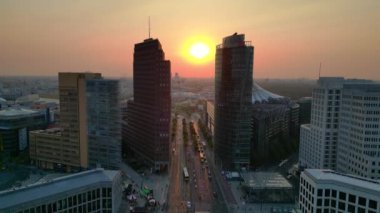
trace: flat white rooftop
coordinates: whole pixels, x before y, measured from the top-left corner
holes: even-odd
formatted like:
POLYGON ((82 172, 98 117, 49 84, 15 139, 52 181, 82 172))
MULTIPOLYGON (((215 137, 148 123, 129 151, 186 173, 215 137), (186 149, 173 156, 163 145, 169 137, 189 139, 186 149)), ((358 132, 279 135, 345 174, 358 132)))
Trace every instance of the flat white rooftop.
POLYGON ((314 180, 316 182, 321 183, 325 183, 327 184, 333 182, 337 183, 344 184, 357 188, 361 187, 359 188, 365 189, 371 191, 375 191, 380 194, 380 181, 360 177, 352 175, 339 173, 332 170, 309 169, 304 170, 304 174, 308 176, 314 180))
POLYGON ((83 187, 104 183, 111 183, 117 175, 118 175, 119 171, 111 170, 105 170, 101 168, 91 170, 78 173, 57 178, 47 182, 34 184, 24 187, 3 191, 0 192, 0 210, 3 209, 42 199, 45 199, 58 194, 68 192, 79 189, 83 187))

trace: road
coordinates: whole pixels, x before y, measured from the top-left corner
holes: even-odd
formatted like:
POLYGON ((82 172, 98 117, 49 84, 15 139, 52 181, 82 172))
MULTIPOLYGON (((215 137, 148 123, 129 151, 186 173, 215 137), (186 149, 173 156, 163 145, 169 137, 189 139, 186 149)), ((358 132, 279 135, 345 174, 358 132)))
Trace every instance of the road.
MULTIPOLYGON (((213 204, 213 187, 212 180, 209 180, 208 175, 208 169, 204 163, 201 163, 199 152, 194 149, 190 135, 189 125, 187 125, 187 131, 189 134, 189 141, 186 146, 183 141, 183 127, 182 122, 183 116, 179 115, 177 119, 177 133, 175 138, 172 143, 172 151, 170 167, 169 205, 169 212, 184 212, 207 211, 211 212, 213 204), (183 177, 183 167, 187 167, 190 176, 190 180, 186 182, 183 177), (187 203, 189 200, 191 204, 191 208, 187 208, 187 203)), ((197 129, 196 124, 195 127, 197 129)))
POLYGON ((169 194, 168 198, 169 208, 168 212, 176 213, 177 212, 187 212, 186 203, 189 199, 188 192, 188 187, 186 182, 184 182, 183 176, 182 172, 185 165, 184 149, 183 142, 183 133, 182 116, 178 116, 177 121, 177 130, 175 139, 171 142, 171 147, 172 153, 171 151, 170 174, 170 179, 169 194))

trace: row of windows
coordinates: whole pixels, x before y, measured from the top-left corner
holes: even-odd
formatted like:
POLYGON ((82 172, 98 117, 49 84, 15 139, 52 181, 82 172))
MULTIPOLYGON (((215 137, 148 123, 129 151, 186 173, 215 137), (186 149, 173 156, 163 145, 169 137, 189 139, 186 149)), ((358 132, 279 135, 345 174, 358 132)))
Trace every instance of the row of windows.
POLYGON ((23 213, 48 213, 60 211, 67 210, 66 213, 75 213, 90 212, 102 209, 108 209, 106 208, 112 209, 112 188, 103 188, 101 189, 100 188, 93 190, 89 191, 79 194, 71 196, 52 202, 48 204, 45 204, 31 208, 26 209, 18 212, 23 213))

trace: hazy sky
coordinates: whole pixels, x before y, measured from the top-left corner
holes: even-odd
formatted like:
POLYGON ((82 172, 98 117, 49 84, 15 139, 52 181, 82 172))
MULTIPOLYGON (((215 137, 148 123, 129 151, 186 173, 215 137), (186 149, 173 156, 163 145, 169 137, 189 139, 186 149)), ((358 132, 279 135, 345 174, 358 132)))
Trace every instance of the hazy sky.
POLYGON ((102 0, 22 0, 0 0, 0 75, 55 75, 61 71, 87 71, 101 72, 106 76, 132 76, 133 46, 148 37, 147 20, 151 17, 152 37, 160 39, 167 58, 172 61, 172 74, 178 72, 181 76, 192 77, 214 77, 214 61, 202 65, 189 63, 181 54, 181 49, 187 39, 200 36, 207 38, 213 42, 213 47, 221 42, 222 38, 235 32, 244 33, 255 47, 254 66, 254 78, 317 78, 320 60, 322 64, 322 75, 326 76, 339 75, 349 77, 380 79, 380 0, 325 0, 321 1, 301 0, 267 0, 263 1, 249 0, 121 0, 106 1, 102 0))

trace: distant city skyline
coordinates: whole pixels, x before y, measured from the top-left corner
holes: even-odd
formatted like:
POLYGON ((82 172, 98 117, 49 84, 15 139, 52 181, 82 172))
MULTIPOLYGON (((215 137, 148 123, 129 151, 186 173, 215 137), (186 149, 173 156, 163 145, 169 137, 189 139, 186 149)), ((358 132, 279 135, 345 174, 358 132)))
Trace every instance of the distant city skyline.
POLYGON ((344 76, 348 78, 363 78, 380 80, 378 73, 380 62, 377 58, 380 50, 380 26, 378 22, 380 15, 377 11, 380 6, 378 1, 300 1, 233 1, 222 0, 205 2, 197 0, 179 3, 173 0, 163 2, 156 0, 144 2, 118 0, 111 3, 103 1, 55 2, 45 0, 20 2, 6 0, 0 2, 0 25, 3 26, 0 32, 0 75, 5 76, 41 75, 56 76, 58 72, 82 72, 88 70, 92 72, 102 72, 105 77, 132 77, 133 44, 142 40, 148 38, 148 16, 151 20, 151 38, 159 38, 166 51, 166 57, 172 60, 172 73, 178 72, 181 77, 214 77, 214 68, 215 48, 220 38, 237 32, 246 34, 256 48, 253 78, 318 78, 319 63, 323 62, 321 76, 344 76), (204 63, 197 63, 187 60, 183 53, 187 41, 196 38, 206 38, 210 49, 211 59, 204 63))

